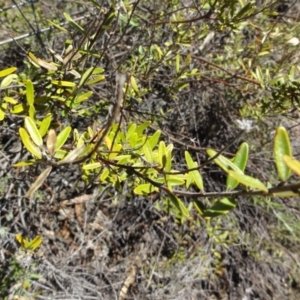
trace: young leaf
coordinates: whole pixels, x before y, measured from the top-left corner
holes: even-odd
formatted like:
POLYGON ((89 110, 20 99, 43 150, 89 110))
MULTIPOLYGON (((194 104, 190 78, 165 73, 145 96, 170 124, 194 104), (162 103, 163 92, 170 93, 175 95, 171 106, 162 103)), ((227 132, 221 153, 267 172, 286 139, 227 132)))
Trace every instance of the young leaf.
POLYGON ((82 167, 84 171, 85 170, 92 170, 97 169, 101 167, 101 163, 100 162, 97 162, 93 163, 87 164, 82 167))
POLYGON ((136 81, 134 76, 132 76, 130 77, 131 85, 136 94, 138 95, 140 94, 139 91, 136 81))
POLYGON ((144 144, 143 149, 143 151, 146 159, 148 163, 152 164, 153 162, 153 154, 150 146, 148 141, 144 144))
POLYGON ((46 134, 48 130, 52 120, 52 114, 50 113, 45 116, 45 117, 42 121, 40 125, 39 131, 42 138, 43 137, 46 135, 46 134))
POLYGON ((157 146, 161 133, 160 129, 159 131, 158 129, 148 140, 150 146, 152 150, 157 146))
POLYGON ((292 156, 292 152, 289 137, 287 132, 285 128, 281 126, 277 128, 275 137, 274 142, 274 154, 277 171, 280 180, 284 181, 288 179, 291 175, 291 170, 284 161, 283 157, 286 155, 291 157, 292 156))
POLYGON ((26 98, 27 102, 29 105, 33 105, 34 103, 34 90, 33 83, 29 80, 27 80, 26 85, 26 98))
POLYGON ((33 119, 29 117, 25 117, 25 127, 27 130, 33 142, 39 147, 40 147, 43 145, 43 141, 40 133, 36 126, 36 125, 33 119))
MULTIPOLYGON (((248 150, 249 148, 247 143, 242 143, 239 148, 234 158, 233 159, 233 163, 242 171, 244 171, 247 164, 248 158, 248 150)), ((232 190, 236 188, 238 186, 239 182, 234 179, 230 176, 228 176, 227 179, 226 184, 227 190, 232 190)))
POLYGON ((41 245, 42 241, 42 236, 37 236, 31 241, 29 241, 20 234, 17 234, 15 235, 16 239, 24 250, 34 250, 38 248, 41 245))
POLYGON ((70 126, 65 127, 58 135, 57 138, 56 147, 55 149, 56 151, 60 149, 65 143, 69 137, 72 129, 70 126))
POLYGON ((19 131, 19 132, 22 142, 26 148, 31 154, 39 159, 43 158, 42 157, 42 154, 40 149, 33 143, 29 136, 27 132, 24 128, 20 128, 19 131))
POLYGON ((10 68, 5 69, 1 71, 0 72, 0 78, 3 77, 5 77, 10 74, 16 71, 17 69, 16 67, 12 67, 10 68))
POLYGON ((36 236, 33 240, 28 242, 26 246, 26 249, 34 251, 35 250, 41 245, 42 241, 42 236, 38 235, 40 236, 36 236))
POLYGON ((158 191, 158 188, 148 183, 144 184, 142 184, 138 186, 134 189, 134 193, 138 195, 147 195, 153 193, 154 191, 158 191))
MULTIPOLYGON (((198 188, 202 191, 204 190, 203 181, 202 177, 199 171, 197 170, 195 170, 190 172, 191 176, 188 177, 187 186, 189 186, 191 178, 192 180, 192 182, 196 184, 198 188)), ((197 162, 194 162, 188 151, 185 151, 185 158, 188 168, 191 169, 198 167, 198 166, 197 162)))
POLYGON ((49 175, 52 169, 52 167, 49 167, 43 171, 38 177, 34 183, 33 183, 25 195, 25 197, 30 198, 34 193, 36 191, 39 189, 49 175))
POLYGON ((137 125, 133 123, 133 124, 130 125, 126 134, 126 140, 129 140, 135 131, 137 126, 137 125))

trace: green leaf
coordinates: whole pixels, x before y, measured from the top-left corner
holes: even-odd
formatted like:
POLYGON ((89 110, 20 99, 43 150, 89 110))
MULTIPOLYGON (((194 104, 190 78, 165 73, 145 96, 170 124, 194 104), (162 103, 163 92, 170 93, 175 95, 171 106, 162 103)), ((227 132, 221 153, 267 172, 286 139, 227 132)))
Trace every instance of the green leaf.
POLYGON ((48 22, 54 27, 61 31, 66 32, 64 33, 69 33, 66 29, 62 27, 48 19, 47 18, 47 22, 48 22))
POLYGON ((79 103, 87 100, 93 95, 93 92, 91 91, 87 91, 89 92, 80 93, 76 96, 75 101, 75 103, 79 103))
POLYGON ((25 107, 23 103, 19 103, 21 104, 18 104, 13 107, 11 107, 13 108, 9 111, 14 114, 18 114, 23 112, 25 111, 25 107))
POLYGON ((17 69, 16 67, 12 67, 10 68, 5 69, 1 71, 0 72, 0 78, 3 77, 5 77, 10 74, 16 71, 17 69))
POLYGON ((29 166, 34 164, 37 162, 34 160, 28 160, 30 161, 25 161, 17 163, 12 165, 14 167, 20 167, 29 166))
POLYGON ((42 147, 43 143, 42 137, 38 129, 37 128, 35 123, 33 119, 29 117, 25 117, 25 127, 29 134, 32 140, 38 147, 42 147))
POLYGON ((143 134, 143 131, 151 125, 151 121, 147 121, 143 123, 137 127, 136 132, 138 135, 139 136, 143 134))
POLYGON ((66 87, 74 87, 77 85, 73 82, 68 81, 56 80, 52 80, 51 83, 55 85, 66 87))
POLYGON ((64 13, 63 12, 64 16, 70 25, 75 29, 80 32, 80 33, 85 35, 86 34, 83 28, 72 19, 70 15, 65 12, 64 13))
POLYGON ((232 199, 224 198, 219 201, 218 201, 214 204, 208 209, 204 210, 203 217, 210 218, 218 217, 218 216, 226 214, 233 210, 236 206, 236 201, 232 199))
POLYGON ((268 191, 267 187, 260 181, 259 180, 244 174, 241 174, 234 171, 228 171, 228 174, 231 176, 241 184, 251 188, 260 190, 267 193, 268 191))
POLYGON ((50 113, 48 113, 42 121, 40 125, 39 131, 42 138, 43 137, 46 135, 46 134, 48 130, 52 120, 52 114, 50 113))
POLYGON ((188 168, 189 169, 195 168, 194 167, 194 162, 191 156, 188 151, 185 151, 185 158, 188 168))
POLYGON ((18 79, 18 76, 16 74, 13 74, 6 76, 2 81, 0 85, 0 86, 4 88, 5 87, 9 86, 14 80, 18 79))
POLYGON ((29 109, 28 112, 29 116, 32 120, 35 119, 36 112, 35 107, 34 105, 29 105, 29 109))
POLYGON ((94 69, 95 68, 91 67, 87 69, 83 74, 79 83, 79 86, 82 86, 87 80, 92 73, 94 69))
POLYGON ((298 160, 294 159, 291 157, 287 155, 284 155, 283 160, 291 170, 299 176, 300 176, 300 162, 298 160))
POLYGON ((85 170, 90 170, 97 169, 101 167, 101 163, 99 162, 94 162, 96 163, 91 163, 87 164, 82 167, 84 171, 85 170))
POLYGON ((27 132, 24 128, 20 128, 19 131, 19 132, 22 142, 26 148, 31 154, 39 159, 43 158, 42 157, 42 154, 40 149, 33 143, 29 136, 27 132))
POLYGON ((157 130, 148 140, 150 146, 152 150, 157 146, 159 140, 161 135, 161 131, 159 130, 157 130))
MULTIPOLYGON (((195 170, 191 172, 194 180, 194 182, 199 189, 199 190, 204 191, 203 180, 201 173, 197 170, 195 170)), ((198 165, 196 161, 194 164, 194 167, 198 167, 198 165)))
POLYGON ((33 240, 29 241, 20 234, 16 234, 16 240, 19 242, 23 249, 27 250, 31 250, 33 251, 35 250, 41 245, 42 241, 42 236, 36 236, 33 240))
POLYGON ((176 58, 176 73, 178 74, 180 71, 180 53, 177 53, 176 58))
MULTIPOLYGON (((202 191, 204 190, 203 181, 203 179, 199 171, 197 170, 193 170, 195 171, 190 171, 189 174, 188 179, 186 183, 187 187, 188 188, 191 182, 191 181, 196 184, 198 188, 202 191)), ((197 168, 198 166, 197 162, 194 162, 188 151, 185 151, 185 159, 189 170, 190 169, 197 168)))
POLYGON ((143 147, 143 152, 148 163, 152 164, 153 162, 153 154, 150 146, 148 141, 147 140, 143 147))
POLYGON ((144 184, 142 184, 138 186, 134 189, 134 193, 138 195, 147 195, 152 193, 159 190, 158 189, 158 188, 148 183, 144 184))
POLYGON ((274 157, 278 175, 280 179, 280 180, 284 181, 288 179, 291 175, 291 170, 284 161, 283 157, 286 155, 291 157, 292 156, 292 152, 289 137, 287 132, 285 128, 280 126, 276 129, 276 133, 274 141, 274 157))
POLYGON ((59 134, 58 133, 57 139, 55 151, 59 150, 65 143, 69 137, 72 129, 70 126, 65 127, 59 134))
POLYGON ((182 215, 183 216, 187 218, 189 218, 190 215, 188 210, 184 204, 179 198, 172 194, 169 195, 170 199, 170 200, 175 207, 179 210, 182 215))
POLYGON ((134 76, 132 76, 130 77, 131 85, 136 94, 138 95, 140 94, 136 81, 134 76))
MULTIPOLYGON (((244 171, 247 164, 249 148, 247 143, 242 143, 239 148, 235 156, 232 161, 241 171, 244 171)), ((227 190, 232 190, 236 188, 238 186, 239 182, 234 179, 230 176, 228 176, 227 179, 226 184, 227 190)))
POLYGON ((253 4, 250 2, 248 3, 243 7, 241 9, 233 18, 232 21, 239 22, 239 19, 243 18, 247 13, 247 15, 252 12, 252 10, 253 4))
POLYGON ((17 100, 13 99, 15 98, 5 96, 4 98, 3 96, 3 99, 4 101, 13 105, 17 104, 18 103, 17 100))
POLYGON ((4 120, 5 116, 6 109, 7 105, 6 103, 2 103, 2 105, 0 107, 0 121, 4 120), (4 104, 6 105, 3 105, 4 104))
POLYGON ((198 200, 194 200, 193 203, 195 208, 201 216, 203 216, 206 209, 205 205, 201 202, 198 200))
POLYGON ((63 160, 59 161, 58 164, 68 163, 72 163, 77 158, 86 152, 86 151, 88 147, 83 144, 83 145, 80 146, 74 149, 68 153, 66 157, 63 158, 63 160))
POLYGON ((101 81, 105 79, 105 76, 104 75, 100 75, 92 79, 87 80, 85 84, 88 85, 92 85, 101 81))
POLYGON ((133 124, 130 125, 126 134, 126 140, 130 140, 131 136, 132 136, 136 129, 137 125, 133 123, 133 124))
POLYGON ((138 136, 136 132, 134 132, 130 138, 129 141, 130 145, 132 148, 136 147, 138 140, 138 136))
POLYGON ((34 103, 34 88, 33 83, 29 80, 27 80, 26 85, 26 98, 27 102, 29 105, 33 105, 34 103))
MULTIPOLYGON (((226 172, 230 171, 228 170, 233 170, 238 173, 243 174, 243 170, 242 172, 233 162, 222 155, 219 155, 218 157, 214 159, 214 162, 218 165, 226 172)), ((214 157, 217 153, 218 152, 212 149, 208 149, 206 150, 207 154, 211 157, 214 157)))

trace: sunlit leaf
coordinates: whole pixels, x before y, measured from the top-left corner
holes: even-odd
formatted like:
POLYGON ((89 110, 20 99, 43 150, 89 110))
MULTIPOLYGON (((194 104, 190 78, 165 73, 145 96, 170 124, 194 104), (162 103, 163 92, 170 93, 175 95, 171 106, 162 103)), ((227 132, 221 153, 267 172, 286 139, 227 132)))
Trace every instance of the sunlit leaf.
POLYGON ((292 155, 292 151, 290 143, 289 136, 285 128, 281 126, 277 128, 275 137, 274 142, 274 154, 277 171, 280 180, 284 181, 288 179, 291 175, 291 170, 284 161, 283 157, 286 155, 291 157, 292 155))
POLYGON ((42 138, 43 137, 46 135, 46 134, 48 130, 52 120, 52 114, 50 113, 45 116, 45 117, 42 121, 40 125, 39 131, 42 138))
POLYGON ((150 146, 152 150, 156 147, 159 141, 161 135, 161 131, 159 130, 157 130, 148 140, 150 146))
POLYGON ((92 85, 101 81, 105 79, 105 76, 104 75, 100 75, 92 79, 87 80, 85 84, 88 85, 92 85))
MULTIPOLYGON (((228 170, 233 170, 238 173, 243 174, 243 170, 242 172, 233 162, 222 155, 219 155, 218 157, 214 159, 214 162, 218 165, 226 172, 230 171, 228 170)), ((208 149, 206 150, 207 154, 211 157, 214 157, 217 153, 218 152, 212 149, 208 149)))
POLYGON ((13 99, 15 98, 5 96, 4 98, 3 96, 3 99, 4 101, 13 105, 17 104, 18 103, 17 100, 13 99))
POLYGON ((29 105, 33 105, 34 103, 34 90, 33 83, 29 80, 27 80, 26 85, 26 98, 27 102, 29 105))
POLYGON ((3 77, 4 77, 10 74, 15 72, 17 69, 16 67, 10 67, 12 68, 8 68, 0 71, 0 78, 3 77))
POLYGON ((82 167, 84 171, 85 170, 90 170, 97 169, 101 167, 101 163, 99 162, 94 162, 96 163, 91 163, 87 164, 82 167))
POLYGON ((34 251, 35 250, 41 245, 42 241, 42 236, 36 236, 33 240, 29 241, 20 234, 16 234, 16 239, 24 250, 30 250, 34 251))
MULTIPOLYGON (((239 148, 237 152, 232 161, 241 171, 244 171, 247 164, 248 158, 248 154, 249 148, 247 143, 242 143, 239 148)), ((228 176, 227 179, 226 184, 227 190, 232 190, 236 188, 238 186, 239 182, 234 179, 230 176, 228 176)))
POLYGON ((67 154, 67 156, 61 161, 57 163, 59 164, 66 163, 70 163, 72 162, 81 155, 82 155, 82 153, 86 151, 86 147, 84 144, 76 148, 67 154))
POLYGON ((55 151, 56 149, 56 151, 62 147, 70 136, 71 130, 72 130, 71 126, 68 126, 66 127, 58 134, 57 139, 55 151))
POLYGON ((299 176, 300 176, 300 162, 298 160, 294 159, 291 157, 287 155, 284 155, 283 158, 283 160, 290 169, 299 176))
POLYGON ((42 157, 42 154, 40 149, 33 143, 29 136, 27 132, 24 128, 20 128, 19 131, 19 132, 22 142, 26 148, 31 154, 39 159, 43 158, 42 157))
POLYGON ((13 108, 9 111, 14 114, 18 114, 24 112, 25 108, 24 104, 23 103, 19 103, 21 104, 18 104, 13 107, 11 107, 13 108))
POLYGON ((18 79, 18 76, 16 74, 13 74, 6 76, 2 81, 0 85, 3 88, 9 86, 14 80, 18 79))
POLYGON ((131 76, 130 79, 131 85, 136 94, 139 95, 139 90, 134 76, 131 76))
POLYGON ((228 171, 228 174, 231 176, 241 184, 251 188, 260 190, 267 193, 268 191, 268 190, 264 184, 260 181, 257 179, 247 175, 238 173, 234 171, 228 171))
POLYGON ((28 117, 25 117, 25 127, 27 130, 32 140, 36 145, 40 147, 43 145, 43 141, 40 133, 36 126, 35 122, 32 118, 28 117))
POLYGON ((134 193, 138 195, 147 195, 155 191, 158 191, 158 188, 148 183, 144 184, 142 184, 137 186, 134 190, 134 193))
POLYGON ((69 81, 56 80, 52 80, 51 83, 55 85, 66 87, 74 87, 77 85, 73 82, 69 81))

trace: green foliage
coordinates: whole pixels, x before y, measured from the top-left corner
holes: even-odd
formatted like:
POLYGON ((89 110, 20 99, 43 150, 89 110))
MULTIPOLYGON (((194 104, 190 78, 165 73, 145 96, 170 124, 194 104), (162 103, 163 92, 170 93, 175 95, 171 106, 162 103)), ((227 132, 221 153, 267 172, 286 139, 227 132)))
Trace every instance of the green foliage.
MULTIPOLYGON (((44 71, 36 75, 43 88, 43 94, 38 92, 36 83, 29 78, 15 74, 16 68, 8 68, 0 72, 2 92, 1 119, 5 119, 6 114, 26 115, 23 127, 18 128, 22 143, 32 156, 30 160, 16 163, 14 167, 19 167, 40 164, 49 166, 37 179, 26 195, 31 196, 43 183, 51 172, 51 167, 72 164, 81 165, 83 178, 88 184, 97 177, 103 185, 110 183, 117 187, 123 182, 127 181, 135 194, 145 196, 157 192, 166 194, 172 206, 182 218, 189 218, 189 211, 179 195, 189 195, 188 190, 192 187, 199 189, 201 193, 191 193, 190 197, 210 198, 209 193, 205 194, 201 171, 204 165, 214 162, 227 174, 227 192, 212 196, 223 198, 207 208, 199 199, 194 201, 196 210, 205 218, 215 217, 228 212, 235 208, 235 198, 245 192, 268 195, 281 192, 279 187, 268 188, 258 179, 245 174, 248 157, 248 145, 243 142, 232 160, 227 158, 223 154, 212 149, 206 151, 210 158, 203 166, 194 161, 190 153, 185 151, 186 170, 180 171, 173 162, 173 144, 166 145, 164 141, 160 140, 161 130, 156 130, 152 135, 147 131, 151 122, 121 124, 116 122, 120 112, 120 103, 115 103, 112 115, 102 129, 90 127, 80 134, 77 129, 67 125, 59 131, 54 120, 60 116, 65 118, 70 114, 90 115, 84 104, 93 96, 93 91, 90 87, 106 80, 105 74, 106 70, 97 66, 87 67, 85 62, 91 57, 99 64, 102 54, 97 54, 92 51, 94 36, 89 36, 89 32, 73 20, 66 12, 64 16, 71 27, 85 38, 80 48, 74 48, 72 40, 67 40, 64 55, 59 55, 51 50, 55 61, 46 61, 36 57, 33 53, 28 52, 28 59, 33 68, 44 71), (234 191, 238 185, 244 186, 244 190, 234 191), (18 85, 18 91, 13 86, 18 85), (181 190, 185 187, 187 191, 181 190)), ((201 72, 196 68, 190 69, 192 55, 178 51, 178 47, 190 45, 192 38, 202 39, 201 34, 196 37, 194 24, 188 30, 184 22, 186 15, 182 9, 172 14, 169 25, 174 34, 172 42, 168 41, 165 48, 153 43, 149 52, 143 45, 139 47, 135 61, 129 61, 122 66, 125 70, 132 69, 126 82, 120 82, 124 103, 134 96, 140 101, 149 90, 141 87, 141 80, 147 78, 164 66, 172 68, 174 75, 167 91, 171 97, 176 97, 176 93, 188 87, 187 79, 201 77, 201 72)), ((212 6, 219 14, 220 23, 218 30, 222 31, 224 26, 230 27, 236 38, 245 26, 244 20, 255 12, 255 8, 251 2, 239 1, 217 2, 212 6)), ((275 139, 274 152, 278 175, 281 180, 287 180, 291 173, 290 161, 291 151, 288 133, 279 126, 275 139)), ((256 71, 247 72, 264 88, 271 85, 271 71, 249 62, 246 64, 256 71)), ((110 25, 117 19, 113 6, 106 14, 106 21, 98 29, 98 33, 110 30, 110 25)), ((214 63, 221 64, 230 57, 217 56, 213 59, 214 63)), ((132 8, 126 1, 127 14, 122 15, 122 23, 130 20, 126 17, 132 8)), ((133 17, 128 25, 135 27, 139 21, 133 17)), ((242 60, 237 60, 237 68, 247 66, 242 60)), ((217 67, 215 75, 224 76, 217 67)), ((97 105, 93 105, 93 109, 97 112, 97 105)), ((295 68, 290 77, 294 78, 295 68)), ((58 27, 62 31, 66 30, 58 27)))

